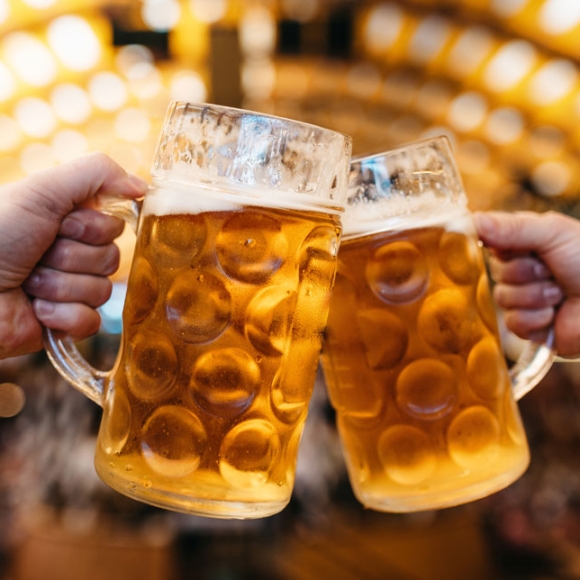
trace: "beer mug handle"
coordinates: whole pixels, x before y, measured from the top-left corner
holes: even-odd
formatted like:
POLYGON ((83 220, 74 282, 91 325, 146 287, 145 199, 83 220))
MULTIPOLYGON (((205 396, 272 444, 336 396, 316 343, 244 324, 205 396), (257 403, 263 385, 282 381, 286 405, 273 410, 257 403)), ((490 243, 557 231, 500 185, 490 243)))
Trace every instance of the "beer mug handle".
MULTIPOLYGON (((103 406, 104 385, 109 372, 99 370, 90 365, 79 351, 73 339, 66 333, 45 328, 43 332, 43 342, 48 358, 59 374, 68 382, 98 405, 103 406)), ((123 219, 136 233, 142 202, 113 196, 100 196, 98 199, 99 205, 98 209, 103 213, 123 219)))
POLYGON ((554 331, 551 329, 545 342, 537 342, 531 341, 526 343, 520 354, 517 361, 509 371, 514 398, 518 401, 535 387, 544 377, 551 367, 555 359, 555 352, 553 348, 554 338, 554 331))

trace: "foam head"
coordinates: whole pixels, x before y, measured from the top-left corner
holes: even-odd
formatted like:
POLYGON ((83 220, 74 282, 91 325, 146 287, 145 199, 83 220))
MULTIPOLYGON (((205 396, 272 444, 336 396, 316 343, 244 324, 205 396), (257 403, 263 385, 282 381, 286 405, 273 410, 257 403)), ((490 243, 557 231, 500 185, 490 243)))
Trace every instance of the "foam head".
POLYGON ((343 219, 344 237, 358 236, 386 229, 392 229, 410 221, 419 224, 439 221, 438 215, 447 214, 451 215, 465 212, 467 200, 458 170, 455 163, 449 142, 445 136, 418 141, 391 151, 352 159, 346 209, 343 219))

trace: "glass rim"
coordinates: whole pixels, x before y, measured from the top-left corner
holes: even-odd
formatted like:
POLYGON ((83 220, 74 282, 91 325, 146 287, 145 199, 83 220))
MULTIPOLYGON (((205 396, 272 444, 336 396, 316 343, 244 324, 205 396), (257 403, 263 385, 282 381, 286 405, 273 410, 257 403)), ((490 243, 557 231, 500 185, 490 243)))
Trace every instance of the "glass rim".
MULTIPOLYGON (((352 144, 353 140, 352 136, 346 133, 320 125, 315 124, 310 122, 255 110, 226 105, 212 103, 181 100, 173 100, 168 103, 167 111, 172 113, 181 108, 185 109, 184 115, 189 110, 194 110, 203 114, 204 110, 212 110, 219 112, 236 114, 241 117, 244 116, 251 116, 283 122, 291 126, 315 129, 330 136, 339 136, 343 138, 347 144, 352 144)), ((172 114, 167 114, 165 122, 170 122, 172 114)))

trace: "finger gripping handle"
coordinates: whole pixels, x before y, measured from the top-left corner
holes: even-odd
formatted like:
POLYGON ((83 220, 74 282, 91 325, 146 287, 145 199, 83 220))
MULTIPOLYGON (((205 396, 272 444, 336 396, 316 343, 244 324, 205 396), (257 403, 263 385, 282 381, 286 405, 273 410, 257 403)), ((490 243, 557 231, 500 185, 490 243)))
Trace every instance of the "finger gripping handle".
MULTIPOLYGON (((43 343, 48 357, 54 367, 64 379, 94 402, 103 407, 104 386, 109 372, 98 370, 88 363, 79 351, 72 338, 65 333, 45 328, 43 332, 43 343)), ((100 205, 99 210, 106 214, 121 218, 136 231, 140 213, 141 203, 134 200, 128 200, 113 196, 98 199, 100 205)))

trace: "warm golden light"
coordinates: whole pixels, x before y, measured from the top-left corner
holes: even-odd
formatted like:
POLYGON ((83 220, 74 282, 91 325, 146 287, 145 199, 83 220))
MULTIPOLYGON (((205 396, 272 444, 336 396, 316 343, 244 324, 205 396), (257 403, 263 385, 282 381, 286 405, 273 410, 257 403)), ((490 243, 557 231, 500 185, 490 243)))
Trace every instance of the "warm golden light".
POLYGON ((564 163, 560 161, 546 161, 538 165, 532 172, 532 179, 535 185, 541 194, 547 196, 554 196, 562 194, 569 184, 571 176, 570 168, 564 163))
POLYGON ((0 101, 5 101, 11 98, 14 94, 16 90, 16 81, 13 74, 7 66, 0 60, 0 101))
POLYGON ((92 110, 91 104, 87 93, 79 85, 72 83, 62 83, 55 87, 51 93, 50 101, 58 117, 63 121, 73 124, 80 124, 85 122, 91 114, 92 110))
POLYGON ((55 164, 55 160, 52 155, 52 149, 46 144, 37 142, 33 142, 25 146, 20 153, 20 166, 24 173, 30 173, 48 168, 55 164))
POLYGON ((504 145, 515 141, 521 137, 525 127, 523 116, 516 108, 510 107, 502 107, 491 112, 488 117, 485 126, 485 134, 490 141, 498 145, 504 145))
POLYGON ((260 6, 256 6, 248 9, 244 12, 239 25, 240 43, 241 48, 245 53, 254 55, 259 54, 266 54, 270 53, 274 50, 276 42, 276 23, 270 10, 260 6))
POLYGON ((497 52, 486 67, 485 74, 485 81, 489 89, 496 92, 503 91, 510 89, 516 85, 530 72, 536 61, 537 55, 536 50, 532 44, 525 40, 517 40, 504 44, 497 52))
POLYGON ((1 42, 1 53, 6 62, 20 79, 26 83, 35 87, 45 86, 55 79, 57 71, 56 63, 51 53, 43 42, 31 33, 23 32, 14 32, 4 36, 1 42))
POLYGON ((471 91, 463 93, 457 96, 450 104, 448 116, 448 121, 456 130, 466 132, 476 129, 483 121, 487 112, 487 102, 484 96, 480 93, 471 91))
POLYGON ((68 68, 75 71, 87 71, 94 67, 98 62, 101 56, 101 44, 93 29, 85 19, 74 15, 64 15, 53 20, 47 27, 48 42, 60 61, 68 68))
POLYGON ((181 5, 175 0, 143 0, 141 11, 141 16, 145 24, 151 29, 159 31, 164 31, 171 30, 177 23, 181 14, 181 5))
POLYGON ((0 115, 0 151, 7 152, 16 149, 20 144, 22 140, 22 134, 20 129, 13 117, 6 115, 0 115))
POLYGON ((542 66, 534 75, 530 84, 530 97, 537 105, 547 105, 555 102, 567 96, 575 87, 578 81, 578 71, 576 67, 570 60, 564 59, 558 59, 549 62, 542 66))
POLYGON ((9 18, 11 10, 10 7, 8 0, 0 0, 0 24, 4 22, 9 18))
POLYGON ((401 31, 405 20, 404 13, 398 5, 393 3, 384 3, 377 6, 372 9, 369 14, 364 33, 365 40, 368 50, 374 53, 380 53, 389 49, 396 41, 401 31))
POLYGON ((45 101, 39 98, 33 97, 27 97, 18 101, 14 110, 14 116, 16 121, 23 132, 32 137, 37 138, 44 138, 48 136, 53 132, 57 125, 57 121, 52 107, 45 101))
POLYGON ((85 135, 79 131, 71 129, 64 129, 55 133, 51 145, 51 155, 59 162, 65 162, 89 151, 89 143, 85 135))
POLYGON ((437 15, 432 15, 422 19, 416 29, 409 45, 409 55, 415 62, 426 63, 436 57, 443 47, 449 36, 450 30, 450 23, 448 19, 437 15))
POLYGON ((539 13, 539 24, 542 29, 551 34, 560 34, 571 31, 580 24, 580 2, 568 0, 546 0, 543 5, 539 13))
POLYGON ((494 41, 493 36, 489 29, 482 26, 474 26, 467 28, 461 32, 457 40, 454 44, 448 56, 447 64, 451 71, 461 76, 465 76, 474 72, 484 61, 490 53, 494 45, 494 41))
POLYGON ((197 72, 193 71, 182 70, 173 75, 170 81, 169 86, 170 95, 173 100, 179 100, 197 102, 205 102, 207 99, 207 88, 202 78, 197 72))
POLYGON ((515 15, 523 9, 530 0, 491 0, 491 7, 493 11, 501 16, 506 17, 511 17, 515 15))
POLYGON ((128 96, 128 90, 126 82, 118 75, 110 71, 103 71, 96 73, 90 78, 88 85, 88 92, 91 100, 95 107, 105 111, 115 111, 121 108, 127 102, 128 96))
POLYGON ((115 119, 114 127, 116 135, 127 142, 137 143, 145 141, 149 135, 151 123, 145 110, 134 107, 127 107, 119 112, 115 119))
POLYGON ((227 0, 190 0, 189 5, 193 15, 196 19, 207 24, 210 24, 218 21, 224 17, 227 11, 227 0))

